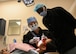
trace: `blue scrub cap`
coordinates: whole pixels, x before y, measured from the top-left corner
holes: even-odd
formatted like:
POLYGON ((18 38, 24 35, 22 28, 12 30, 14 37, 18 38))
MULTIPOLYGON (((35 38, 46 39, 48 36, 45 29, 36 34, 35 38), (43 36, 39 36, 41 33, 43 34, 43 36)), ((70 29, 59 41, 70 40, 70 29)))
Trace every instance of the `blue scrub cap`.
POLYGON ((27 20, 27 22, 28 24, 34 21, 37 21, 35 17, 29 17, 27 20))
POLYGON ((37 4, 34 9, 34 11, 36 11, 40 8, 46 5, 42 4, 37 4))

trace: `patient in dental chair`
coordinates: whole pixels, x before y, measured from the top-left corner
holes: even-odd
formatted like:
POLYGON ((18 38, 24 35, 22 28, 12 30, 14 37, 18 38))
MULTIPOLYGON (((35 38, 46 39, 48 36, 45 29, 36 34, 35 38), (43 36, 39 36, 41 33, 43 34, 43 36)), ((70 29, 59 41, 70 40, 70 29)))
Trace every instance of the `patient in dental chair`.
POLYGON ((13 54, 38 54, 38 53, 33 46, 30 45, 25 43, 12 43, 14 44, 9 44, 9 52, 13 54))

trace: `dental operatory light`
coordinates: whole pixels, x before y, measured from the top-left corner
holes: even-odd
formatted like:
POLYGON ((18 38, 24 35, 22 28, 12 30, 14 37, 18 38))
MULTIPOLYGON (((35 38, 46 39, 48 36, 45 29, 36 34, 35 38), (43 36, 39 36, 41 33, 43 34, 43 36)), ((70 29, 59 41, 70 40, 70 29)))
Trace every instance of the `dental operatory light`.
POLYGON ((34 1, 35 0, 18 0, 16 1, 19 3, 22 1, 23 1, 24 4, 28 7, 29 7, 35 4, 34 1))
POLYGON ((34 0, 23 0, 23 3, 27 6, 29 7, 30 6, 34 5, 34 0))
POLYGON ((24 4, 28 7, 34 5, 34 0, 22 0, 24 4))

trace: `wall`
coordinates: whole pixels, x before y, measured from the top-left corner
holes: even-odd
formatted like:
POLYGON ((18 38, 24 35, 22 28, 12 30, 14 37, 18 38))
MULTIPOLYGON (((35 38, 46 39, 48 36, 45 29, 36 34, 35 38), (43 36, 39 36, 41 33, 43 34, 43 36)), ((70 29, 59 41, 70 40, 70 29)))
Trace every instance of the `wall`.
POLYGON ((72 5, 70 9, 69 8, 69 12, 71 12, 71 13, 76 19, 76 0, 75 0, 72 5))
MULTIPOLYGON (((37 3, 44 3, 48 8, 52 8, 57 6, 61 6, 65 8, 65 9, 69 11, 69 10, 71 7, 74 1, 74 0, 35 0, 35 5, 30 7, 26 7, 23 3, 23 2, 18 3, 16 0, 12 0, 14 1, 2 2, 0 2, 0 18, 2 18, 6 19, 7 23, 6 21, 6 31, 5 35, 7 38, 7 44, 12 43, 14 42, 12 41, 15 37, 17 40, 17 42, 21 43, 22 41, 24 31, 23 28, 24 26, 28 26, 27 25, 26 19, 31 16, 35 16, 37 19, 40 27, 44 29, 46 29, 42 23, 42 17, 37 14, 37 13, 33 11, 34 7, 37 3), (8 24, 9 20, 17 20, 17 19, 21 20, 21 31, 20 35, 16 36, 15 35, 13 36, 14 35, 10 36, 7 35, 8 29, 8 24), (67 2, 69 1, 69 3, 67 2)), ((74 15, 74 14, 73 13, 73 15, 74 15)), ((1 44, 1 43, 0 42, 0 44, 1 44)))
POLYGON ((4 48, 6 48, 5 42, 4 41, 4 37, 0 36, 0 50, 4 48))

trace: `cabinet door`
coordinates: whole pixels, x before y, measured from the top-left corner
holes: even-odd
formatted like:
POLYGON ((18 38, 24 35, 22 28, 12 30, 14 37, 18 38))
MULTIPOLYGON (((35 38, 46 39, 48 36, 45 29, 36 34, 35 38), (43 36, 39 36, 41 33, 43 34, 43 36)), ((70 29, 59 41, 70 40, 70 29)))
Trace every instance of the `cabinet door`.
POLYGON ((0 19, 0 36, 4 36, 5 35, 5 31, 6 21, 4 19, 0 19))

